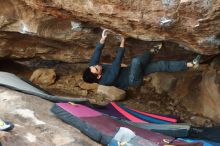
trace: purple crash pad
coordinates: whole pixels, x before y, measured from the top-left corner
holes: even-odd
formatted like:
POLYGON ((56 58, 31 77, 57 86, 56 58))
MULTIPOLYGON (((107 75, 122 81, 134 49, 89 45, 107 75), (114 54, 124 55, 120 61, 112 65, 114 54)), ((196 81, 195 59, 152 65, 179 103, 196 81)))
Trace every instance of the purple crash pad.
MULTIPOLYGON (((175 138, 158 133, 154 132, 148 130, 135 127, 131 125, 125 124, 120 123, 110 117, 92 109, 86 106, 78 104, 62 103, 56 103, 52 109, 52 112, 65 121, 65 118, 70 118, 66 116, 67 114, 73 118, 71 118, 72 122, 68 121, 68 123, 74 126, 75 126, 81 130, 82 130, 86 135, 88 131, 88 136, 91 136, 91 133, 95 133, 94 130, 100 134, 97 135, 101 135, 97 140, 105 138, 113 138, 117 131, 120 127, 125 127, 130 129, 135 132, 136 135, 141 137, 147 141, 148 142, 144 144, 144 140, 138 142, 139 144, 138 145, 144 146, 151 143, 152 145, 159 146, 163 146, 169 144, 179 144, 184 146, 192 144, 190 144, 186 142, 180 141, 176 141, 175 138)), ((107 139, 106 142, 110 142, 107 139)), ((196 142, 194 146, 197 146, 196 142)), ((100 141, 104 141, 106 140, 102 140, 100 141)), ((105 144, 107 143, 103 143, 101 144, 105 144)), ((95 139, 94 136, 93 139, 95 139)))

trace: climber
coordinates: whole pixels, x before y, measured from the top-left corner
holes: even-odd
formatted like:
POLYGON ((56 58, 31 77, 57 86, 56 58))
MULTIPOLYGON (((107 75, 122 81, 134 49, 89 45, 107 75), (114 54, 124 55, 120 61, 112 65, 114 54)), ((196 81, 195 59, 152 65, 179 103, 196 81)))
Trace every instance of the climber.
POLYGON ((95 50, 89 63, 89 67, 84 71, 83 75, 83 79, 85 82, 92 83, 97 83, 103 85, 110 86, 114 86, 121 89, 126 90, 127 90, 129 85, 130 86, 137 87, 141 85, 143 81, 143 77, 151 73, 158 72, 171 72, 184 71, 191 67, 197 67, 199 64, 200 55, 197 56, 192 62, 180 61, 164 61, 150 62, 150 58, 152 54, 157 53, 161 47, 159 47, 156 49, 151 49, 148 53, 147 51, 141 56, 140 56, 133 58, 130 65, 126 67, 121 67, 122 58, 123 58, 125 50, 124 46, 125 42, 125 39, 122 35, 120 39, 121 42, 115 59, 111 65, 103 64, 99 64, 101 54, 102 50, 104 47, 105 41, 109 32, 109 30, 105 29, 102 33, 102 38, 101 36, 100 42, 97 43, 95 50))

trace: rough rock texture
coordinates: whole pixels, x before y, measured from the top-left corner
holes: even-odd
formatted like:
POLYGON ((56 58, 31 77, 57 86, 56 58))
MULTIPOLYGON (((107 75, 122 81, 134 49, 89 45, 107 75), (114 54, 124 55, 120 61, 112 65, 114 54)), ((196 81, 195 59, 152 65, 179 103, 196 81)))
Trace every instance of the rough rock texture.
MULTIPOLYGON (((187 81, 191 81, 191 79, 197 78, 201 72, 193 71, 188 71, 183 73, 173 74, 163 74, 162 77, 164 78, 168 75, 167 79, 171 78, 176 78, 181 86, 175 86, 177 84, 167 84, 173 86, 166 86, 164 87, 157 84, 159 91, 163 94, 158 94, 155 89, 150 82, 154 80, 151 76, 147 76, 144 78, 144 82, 143 86, 139 89, 134 88, 130 88, 126 93, 126 99, 119 102, 123 102, 126 105, 135 109, 152 113, 155 113, 167 115, 172 115, 180 118, 184 122, 199 126, 209 126, 218 125, 219 122, 212 118, 208 118, 203 115, 193 111, 188 110, 182 101, 182 98, 180 100, 178 94, 183 93, 182 90, 187 92, 187 88, 191 87, 187 81), (172 96, 170 91, 175 90, 175 87, 178 89, 177 96, 172 96), (162 90, 166 88, 167 93, 162 90), (185 82, 187 84, 184 86, 185 82), (182 81, 186 80, 186 82, 182 81)), ((58 77, 55 83, 51 85, 47 86, 40 85, 44 90, 48 91, 53 94, 62 96, 73 97, 88 97, 89 101, 95 104, 101 105, 105 105, 109 103, 108 98, 102 94, 97 94, 96 92, 98 85, 96 84, 87 84, 82 81, 81 71, 85 68, 86 65, 80 64, 73 64, 41 60, 36 61, 34 59, 33 62, 21 62, 24 64, 34 65, 34 69, 47 67, 50 68, 55 68, 58 77)), ((0 60, 0 67, 3 71, 15 73, 16 75, 27 78, 27 79, 31 76, 32 72, 29 67, 13 62, 6 61, 0 60)), ((215 59, 211 64, 216 67, 220 65, 217 64, 218 60, 219 59, 215 59)), ((195 100, 189 100, 186 102, 195 104, 195 100)), ((157 80, 160 81, 160 74, 157 73, 157 80)), ((164 79, 161 85, 167 85, 164 79)), ((206 72, 207 68, 200 68, 206 72)), ((217 78, 216 82, 220 80, 217 78)), ((183 98, 186 96, 181 96, 183 98)))
POLYGON ((151 82, 154 87, 156 87, 156 92, 159 93, 165 92, 169 92, 169 91, 175 84, 177 79, 173 76, 169 74, 163 73, 155 73, 151 75, 151 82))
POLYGON ((187 110, 193 113, 196 113, 212 119, 217 122, 220 122, 220 83, 218 79, 220 78, 220 74, 219 72, 220 70, 211 66, 202 66, 203 69, 195 71, 196 70, 191 70, 190 72, 186 73, 172 73, 174 74, 166 73, 160 73, 154 74, 150 77, 152 77, 152 82, 158 93, 160 93, 163 91, 168 92, 169 95, 177 102, 185 106, 187 110), (169 85, 169 83, 174 77, 176 81, 173 84, 169 85), (164 81, 165 77, 168 81, 169 82, 164 81), (156 80, 157 82, 154 81, 156 80))
POLYGON ((80 146, 84 145, 89 146, 98 146, 99 144, 94 142, 86 136, 73 127, 63 122, 50 112, 50 108, 51 108, 53 104, 49 102, 38 97, 24 94, 14 91, 1 87, 0 90, 0 117, 11 121, 15 124, 15 128, 7 135, 0 133, 6 136, 6 140, 1 140, 3 146, 63 146, 80 146))
MULTIPOLYGON (((154 47, 158 42, 154 41, 163 41, 162 51, 157 55, 155 59, 175 59, 179 60, 183 59, 190 60, 196 52, 206 55, 214 55, 220 52, 220 0, 61 0, 0 0, 1 5, 0 14, 0 59, 28 60, 40 58, 46 60, 54 60, 58 64, 63 62, 74 63, 87 63, 93 51, 95 42, 99 40, 101 32, 101 27, 109 28, 113 31, 127 36, 126 43, 126 51, 123 63, 128 64, 131 58, 136 55, 142 54, 144 50, 148 50, 154 47)), ((169 95, 189 106, 190 110, 214 117, 216 113, 211 113, 218 109, 218 103, 219 83, 220 79, 219 74, 219 70, 213 67, 202 73, 188 73, 183 78, 171 79, 170 82, 163 81, 163 88, 159 88, 160 91, 165 90, 170 92, 169 95), (188 103, 192 98, 199 102, 196 105, 188 103), (211 96, 211 100, 207 99, 207 96, 211 96), (205 106, 208 101, 209 106, 205 106)), ((86 96, 90 95, 90 90, 86 90, 78 77, 73 77, 67 78, 61 76, 56 84, 62 92, 68 91, 72 94, 86 96)), ((114 38, 116 34, 111 34, 108 39, 102 55, 102 61, 109 63, 114 59, 118 45, 118 41, 114 38)), ((34 63, 39 64, 39 59, 34 63)), ((51 89, 55 88, 52 84, 51 89)), ((140 90, 144 92, 148 91, 140 90)))
POLYGON ((90 27, 73 22, 77 20, 80 22, 88 22, 93 25, 105 27, 137 39, 150 41, 155 40, 170 40, 180 44, 191 50, 205 54, 215 54, 219 52, 220 36, 220 21, 219 17, 220 13, 220 2, 217 0, 154 0, 141 0, 135 1, 131 0, 127 1, 115 0, 93 0, 83 1, 67 0, 63 1, 57 0, 51 0, 47 1, 41 0, 11 0, 7 1, 1 0, 2 8, 0 12, 0 28, 3 30, 18 31, 16 32, 36 34, 42 37, 57 38, 57 39, 68 40, 75 37, 76 31, 72 34, 73 30, 80 30, 84 27, 90 27))
POLYGON ((106 95, 108 100, 111 101, 117 101, 125 99, 126 93, 125 91, 120 89, 113 86, 107 86, 99 85, 97 91, 98 94, 102 94, 106 95))
POLYGON ((81 82, 79 85, 79 86, 81 89, 90 90, 96 90, 98 88, 98 84, 96 83, 94 83, 90 84, 92 83, 81 82))
POLYGON ((31 76, 30 79, 30 81, 36 84, 49 85, 53 84, 54 83, 55 83, 56 78, 56 74, 54 69, 51 69, 42 68, 35 70, 31 76))
MULTIPOLYGON (((220 82, 216 79, 220 77, 220 70, 216 70, 210 67, 208 71, 204 72, 202 76, 202 80, 200 84, 201 89, 200 90, 201 105, 201 109, 202 110, 198 111, 198 108, 197 111, 198 112, 204 113, 202 114, 209 116, 207 117, 211 117, 217 121, 220 121, 220 112, 219 114, 220 108, 220 82)), ((192 110, 194 110, 193 107, 192 110)))
MULTIPOLYGON (((45 60, 55 60, 54 62, 58 63, 60 60, 60 63, 64 62, 77 63, 87 63, 91 56, 93 52, 96 42, 100 39, 101 33, 100 29, 94 32, 94 28, 90 30, 94 33, 79 34, 76 38, 71 41, 66 42, 59 40, 53 40, 46 38, 42 38, 35 36, 31 36, 27 34, 22 34, 15 32, 5 32, 7 31, 0 32, 0 57, 5 59, 10 58, 15 60, 22 59, 30 60, 32 58, 36 58, 36 64, 40 64, 37 59, 41 58, 45 60)), ((194 56, 193 52, 184 49, 175 43, 167 42, 163 42, 162 50, 159 55, 156 56, 156 59, 186 59, 190 60, 194 56)), ((123 60, 124 63, 130 63, 131 58, 138 54, 142 54, 146 50, 150 50, 159 43, 157 42, 146 42, 135 39, 129 38, 126 41, 126 48, 125 56, 123 60)), ((101 57, 102 62, 111 63, 115 57, 119 44, 118 40, 116 40, 112 34, 111 34, 106 42, 105 48, 103 49, 102 58, 101 57)))

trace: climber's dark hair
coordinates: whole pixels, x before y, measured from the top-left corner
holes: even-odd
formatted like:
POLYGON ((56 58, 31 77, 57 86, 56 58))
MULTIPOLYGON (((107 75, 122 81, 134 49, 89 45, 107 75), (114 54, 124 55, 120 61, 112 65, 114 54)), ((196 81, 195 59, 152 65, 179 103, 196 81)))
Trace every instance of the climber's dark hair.
POLYGON ((98 83, 99 80, 97 78, 98 75, 91 72, 90 68, 89 67, 85 69, 83 73, 83 80, 88 83, 98 83))

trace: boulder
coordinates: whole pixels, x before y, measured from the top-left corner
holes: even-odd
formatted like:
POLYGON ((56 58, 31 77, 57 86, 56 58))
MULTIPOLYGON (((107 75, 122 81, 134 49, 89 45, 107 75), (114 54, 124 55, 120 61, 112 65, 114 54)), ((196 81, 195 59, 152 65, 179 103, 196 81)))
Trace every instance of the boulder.
POLYGON ((98 88, 98 84, 96 83, 94 83, 90 84, 92 83, 80 82, 79 85, 80 88, 86 90, 96 90, 98 88))
POLYGON ((216 79, 219 78, 220 74, 214 69, 211 66, 208 70, 203 73, 203 77, 201 82, 200 85, 200 96, 201 104, 200 106, 202 107, 200 111, 197 111, 208 117, 210 117, 216 121, 220 122, 220 82, 216 82, 216 79))
POLYGON ((32 75, 31 74, 30 81, 31 81, 36 84, 43 85, 50 85, 54 83, 55 83, 56 78, 56 74, 54 69, 51 69, 41 68, 36 70, 35 70, 32 75))
POLYGON ((189 119, 191 119, 191 121, 198 124, 198 126, 203 126, 208 124, 205 123, 210 123, 210 120, 207 119, 200 116, 193 116, 189 119))
POLYGON ((81 133, 79 130, 65 123, 56 117, 50 110, 53 105, 53 103, 35 96, 25 94, 11 90, 6 88, 0 87, 0 118, 13 122, 15 126, 13 130, 9 132, 9 136, 5 135, 5 133, 0 132, 0 135, 6 136, 6 139, 1 139, 2 145, 5 146, 56 146, 62 146, 66 145, 71 146, 80 146, 84 145, 89 146, 101 146, 81 133))
POLYGON ((99 85, 97 89, 97 93, 100 94, 102 94, 106 96, 107 100, 112 101, 116 101, 123 100, 125 97, 126 93, 125 91, 120 89, 113 86, 109 86, 99 85))
MULTIPOLYGON (((165 0, 157 1, 153 0, 129 1, 110 0, 100 1, 95 0, 85 1, 74 1, 68 0, 64 1, 52 0, 47 1, 43 0, 9 0, 11 1, 0 0, 2 8, 0 12, 0 56, 6 58, 20 59, 21 58, 40 58, 52 60, 57 60, 74 63, 79 62, 87 62, 92 53, 95 43, 100 38, 101 28, 105 27, 114 31, 114 35, 117 33, 122 34, 128 37, 126 41, 126 46, 132 49, 126 54, 128 58, 142 52, 139 50, 149 50, 154 46, 153 42, 158 41, 165 41, 169 40, 169 44, 164 46, 168 48, 175 46, 171 53, 164 53, 166 58, 171 55, 176 57, 187 56, 183 49, 209 55, 220 53, 219 47, 220 39, 219 26, 219 18, 220 4, 219 0, 214 0, 210 1, 204 0, 175 0, 169 1, 165 0)), ((105 55, 108 61, 114 58, 115 52, 114 46, 119 46, 113 37, 107 42, 112 44, 106 47, 105 55)))
MULTIPOLYGON (((179 103, 192 113, 197 114, 199 114, 205 117, 207 117, 213 120, 213 121, 220 122, 220 105, 219 107, 220 99, 220 88, 219 75, 220 77, 219 71, 215 69, 218 65, 216 62, 214 66, 206 67, 204 69, 200 70, 188 70, 187 72, 181 73, 172 73, 172 75, 167 73, 159 73, 153 74, 151 75, 152 79, 151 82, 154 87, 155 87, 156 91, 160 93, 164 91, 178 103, 179 103)), ((203 68, 203 65, 201 65, 201 68, 203 68)))
MULTIPOLYGON (((10 1, 0 0, 2 7, 0 11, 1 15, 0 29, 8 31, 13 31, 28 34, 35 34, 41 37, 63 40, 73 40, 79 38, 78 34, 83 34, 89 32, 95 32, 90 30, 91 24, 95 27, 100 26, 110 29, 114 31, 140 40, 149 41, 172 40, 173 42, 177 42, 182 46, 187 49, 205 54, 215 54, 219 53, 219 18, 220 4, 219 0, 214 0, 210 1, 204 0, 179 0, 173 1, 162 0, 158 1, 152 0, 130 1, 110 0, 100 1, 96 0, 84 1, 74 1, 68 0, 64 1, 54 0, 47 1, 43 0, 16 0, 10 1), (89 22, 90 25, 83 26, 84 22, 89 22)), ((79 46, 83 41, 77 41, 79 46)), ((24 52, 28 53, 29 51, 24 48, 24 52)))

